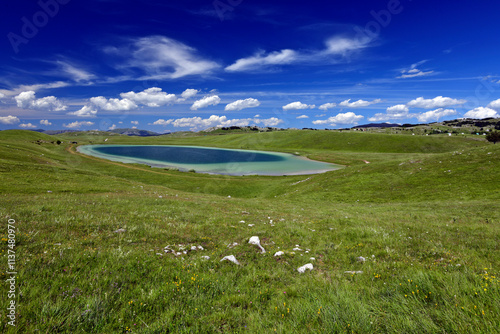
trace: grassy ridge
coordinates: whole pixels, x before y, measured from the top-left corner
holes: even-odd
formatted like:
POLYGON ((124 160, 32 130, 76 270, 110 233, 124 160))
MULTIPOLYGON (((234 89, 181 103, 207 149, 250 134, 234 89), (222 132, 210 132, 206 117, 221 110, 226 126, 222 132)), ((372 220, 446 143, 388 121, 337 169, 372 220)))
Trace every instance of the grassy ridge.
MULTIPOLYGON (((3 312, 0 325, 4 332, 121 333, 237 333, 242 332, 405 333, 496 333, 500 314, 498 267, 500 263, 499 146, 458 137, 403 136, 307 131, 218 136, 132 138, 107 134, 66 134, 55 137, 24 131, 0 131, 0 216, 17 220, 16 249, 18 260, 18 328, 8 326, 3 312), (184 144, 300 152, 318 160, 342 162, 346 169, 310 176, 266 177, 236 177, 193 174, 104 161, 70 153, 67 141, 102 143, 108 137, 107 143, 184 144), (247 241, 252 236, 259 236, 266 253, 262 254, 247 241), (240 266, 219 260, 231 253, 241 262, 240 266), (314 265, 313 271, 299 274, 297 268, 309 262, 314 265), (182 256, 164 252, 167 244, 182 256), (277 250, 286 252, 281 258, 272 256, 277 250), (202 246, 204 250, 190 250, 192 246, 202 246), (56 139, 65 142, 60 145, 50 142, 56 139), (355 275, 345 271, 363 271, 355 275)), ((7 249, 6 233, 1 232, 3 257, 7 249)), ((2 289, 1 310, 7 307, 6 289, 2 289)))

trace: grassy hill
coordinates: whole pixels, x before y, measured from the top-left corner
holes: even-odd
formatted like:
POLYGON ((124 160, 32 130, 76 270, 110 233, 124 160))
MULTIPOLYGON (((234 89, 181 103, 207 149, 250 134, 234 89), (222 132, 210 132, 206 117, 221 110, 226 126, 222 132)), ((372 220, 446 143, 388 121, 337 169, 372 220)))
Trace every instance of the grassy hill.
MULTIPOLYGON (((156 137, 130 137, 102 132, 88 133, 75 132, 51 136, 26 130, 0 131, 0 211, 6 229, 1 234, 5 264, 8 247, 7 219, 15 219, 18 320, 15 330, 1 317, 2 332, 121 333, 159 333, 318 332, 495 333, 499 326, 500 204, 498 188, 500 147, 474 137, 399 135, 353 132, 295 130, 259 133, 165 135, 156 137), (316 175, 275 177, 206 175, 117 163, 78 154, 73 143, 170 144, 255 149, 288 152, 345 165, 344 169, 316 175), (258 236, 266 253, 247 243, 251 236, 258 236), (315 269, 301 274, 296 269, 310 262, 315 269), (220 259, 233 254, 241 264, 237 265, 220 259)), ((0 307, 5 310, 9 301, 4 287, 0 307)))

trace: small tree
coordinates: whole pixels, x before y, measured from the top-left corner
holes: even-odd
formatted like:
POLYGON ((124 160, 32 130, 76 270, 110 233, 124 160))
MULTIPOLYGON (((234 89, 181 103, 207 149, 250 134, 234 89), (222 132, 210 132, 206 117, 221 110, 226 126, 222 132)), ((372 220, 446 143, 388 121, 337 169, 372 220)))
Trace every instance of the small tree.
POLYGON ((486 137, 487 140, 494 143, 494 144, 499 141, 500 141, 500 132, 496 131, 492 132, 490 132, 486 137))

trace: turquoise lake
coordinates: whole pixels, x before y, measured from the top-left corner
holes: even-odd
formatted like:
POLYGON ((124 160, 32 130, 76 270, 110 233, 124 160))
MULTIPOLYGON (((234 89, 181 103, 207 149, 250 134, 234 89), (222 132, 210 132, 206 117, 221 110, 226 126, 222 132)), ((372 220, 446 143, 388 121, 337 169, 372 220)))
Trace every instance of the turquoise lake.
POLYGON ((234 175, 293 175, 321 173, 342 168, 338 165, 316 161, 286 153, 245 150, 227 149, 193 146, 151 145, 85 145, 78 147, 78 151, 84 154, 115 161, 127 163, 138 163, 161 168, 177 168, 182 171, 188 171, 193 170, 199 173, 234 175))

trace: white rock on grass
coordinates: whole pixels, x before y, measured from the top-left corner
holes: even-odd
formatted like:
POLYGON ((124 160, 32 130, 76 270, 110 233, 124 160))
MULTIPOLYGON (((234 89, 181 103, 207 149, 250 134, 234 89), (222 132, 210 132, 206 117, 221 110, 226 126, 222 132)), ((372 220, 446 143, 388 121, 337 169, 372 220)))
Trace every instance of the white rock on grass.
POLYGON ((294 250, 292 251, 301 251, 303 250, 298 247, 296 247, 292 249, 294 250))
POLYGON ((208 260, 211 258, 208 256, 202 256, 203 259, 208 260))
POLYGON ((193 251, 197 250, 197 247, 196 246, 192 246, 191 249, 193 251))
POLYGON ((234 263, 238 265, 240 265, 240 264, 237 259, 236 259, 234 255, 228 255, 230 256, 226 256, 222 259, 219 261, 221 262, 226 260, 234 263))
POLYGON ((279 251, 274 254, 275 258, 276 256, 280 256, 284 255, 284 252, 283 251, 279 251))
POLYGON ((364 272, 362 271, 346 271, 343 273, 350 274, 361 274, 364 272))
POLYGON ((367 259, 361 256, 359 256, 358 258, 357 256, 357 261, 360 262, 365 262, 366 260, 367 259))
POLYGON ((310 263, 309 263, 305 265, 301 267, 300 267, 297 269, 299 273, 304 273, 307 269, 311 270, 313 269, 313 265, 310 263))
POLYGON ((253 236, 249 239, 249 243, 257 246, 261 249, 261 253, 265 253, 266 252, 264 248, 261 246, 259 237, 257 236, 253 236))
POLYGON ((204 248, 200 245, 196 247, 200 250, 204 250, 204 248))
POLYGON ((233 244, 228 244, 227 248, 228 246, 228 248, 232 248, 238 245, 238 243, 236 242, 231 243, 233 244))

